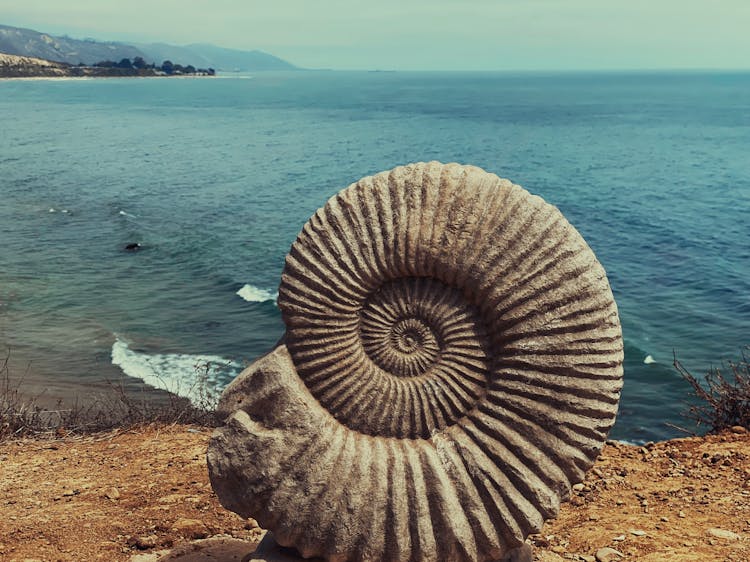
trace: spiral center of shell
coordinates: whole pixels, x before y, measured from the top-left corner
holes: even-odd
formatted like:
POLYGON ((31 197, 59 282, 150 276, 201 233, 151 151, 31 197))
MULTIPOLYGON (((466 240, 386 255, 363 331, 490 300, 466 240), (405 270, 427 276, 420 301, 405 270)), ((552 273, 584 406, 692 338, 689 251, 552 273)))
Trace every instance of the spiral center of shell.
POLYGON ((320 301, 311 303, 310 314, 286 317, 286 321, 296 329, 287 331, 286 343, 299 374, 312 394, 331 415, 350 428, 367 434, 403 438, 428 438, 467 415, 487 392, 492 354, 487 328, 480 312, 462 290, 430 277, 399 277, 384 280, 380 286, 368 289, 359 302, 331 292, 320 292, 320 301))
POLYGON ((417 298, 415 291, 422 291, 429 287, 435 288, 435 281, 407 279, 401 279, 387 283, 369 297, 360 314, 360 334, 363 350, 370 360, 387 374, 398 377, 414 377, 427 373, 441 356, 442 340, 440 333, 442 329, 440 318, 433 315, 430 307, 425 307, 425 300, 417 298))
POLYGON ((440 351, 437 338, 432 330, 424 320, 419 318, 407 318, 397 321, 393 324, 387 336, 388 342, 381 342, 377 336, 371 340, 363 334, 363 345, 373 361, 389 373, 401 376, 414 376, 424 373, 438 359, 440 351))

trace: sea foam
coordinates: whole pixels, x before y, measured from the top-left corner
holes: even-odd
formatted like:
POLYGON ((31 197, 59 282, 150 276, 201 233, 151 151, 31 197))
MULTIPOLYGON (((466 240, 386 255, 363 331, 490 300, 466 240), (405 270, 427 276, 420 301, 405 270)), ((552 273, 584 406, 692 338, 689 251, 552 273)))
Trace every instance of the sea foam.
POLYGON ((278 296, 278 292, 274 293, 264 289, 259 288, 248 284, 246 284, 235 293, 248 302, 263 302, 272 301, 275 303, 278 296))
POLYGON ((219 392, 241 369, 241 364, 219 356, 182 354, 152 354, 131 350, 126 342, 116 339, 111 352, 112 364, 119 367, 128 376, 141 379, 149 385, 189 399, 198 406, 206 396, 206 391, 213 393, 219 392))

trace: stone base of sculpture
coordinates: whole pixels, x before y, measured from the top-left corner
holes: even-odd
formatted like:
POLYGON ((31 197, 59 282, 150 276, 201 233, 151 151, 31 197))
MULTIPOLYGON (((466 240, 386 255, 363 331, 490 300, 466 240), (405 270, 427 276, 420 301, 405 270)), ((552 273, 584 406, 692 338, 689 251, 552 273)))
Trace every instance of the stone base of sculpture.
MULTIPOLYGON (((276 543, 271 532, 267 532, 263 539, 255 551, 250 557, 242 561, 245 562, 324 562, 321 558, 304 559, 295 549, 282 547, 276 543)), ((508 552, 502 559, 496 562, 533 562, 533 552, 529 545, 525 544, 508 552)))
POLYGON ((255 551, 245 562, 298 562, 302 561, 311 562, 322 562, 321 558, 304 559, 295 549, 282 547, 276 543, 271 532, 267 532, 255 551))

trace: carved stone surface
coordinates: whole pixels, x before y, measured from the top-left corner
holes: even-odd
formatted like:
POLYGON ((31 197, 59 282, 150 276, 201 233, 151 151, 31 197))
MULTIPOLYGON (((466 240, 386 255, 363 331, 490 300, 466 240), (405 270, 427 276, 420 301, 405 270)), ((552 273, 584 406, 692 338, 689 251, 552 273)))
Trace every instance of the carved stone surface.
POLYGON ((586 243, 556 208, 508 181, 473 167, 433 162, 409 165, 363 179, 334 196, 304 227, 288 254, 277 301, 287 328, 285 343, 242 373, 225 391, 220 406, 228 422, 214 434, 208 455, 212 484, 224 506, 272 530, 279 545, 296 547, 305 557, 319 556, 331 560, 498 560, 553 516, 594 461, 615 419, 622 381, 622 340, 617 310, 604 272, 586 243))

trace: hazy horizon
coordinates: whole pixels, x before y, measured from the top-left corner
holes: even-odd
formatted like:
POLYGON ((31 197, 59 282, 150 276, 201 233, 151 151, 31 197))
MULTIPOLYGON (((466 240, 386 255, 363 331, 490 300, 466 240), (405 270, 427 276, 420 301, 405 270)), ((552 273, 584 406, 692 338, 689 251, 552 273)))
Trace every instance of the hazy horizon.
POLYGON ((50 0, 0 0, 0 23, 80 39, 142 43, 163 42, 177 45, 208 43, 227 48, 265 51, 300 67, 339 70, 387 69, 392 70, 543 71, 742 70, 750 69, 750 35, 745 31, 750 18, 750 4, 741 0, 720 0, 711 2, 664 0, 658 3, 641 0, 602 2, 594 0, 477 0, 461 3, 417 0, 409 3, 384 0, 376 5, 358 0, 332 0, 313 7, 303 0, 280 0, 274 3, 250 1, 238 8, 231 0, 199 1, 186 5, 176 0, 163 0, 157 3, 134 0, 126 5, 110 0, 91 3, 84 0, 57 2, 50 0))

